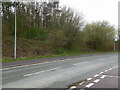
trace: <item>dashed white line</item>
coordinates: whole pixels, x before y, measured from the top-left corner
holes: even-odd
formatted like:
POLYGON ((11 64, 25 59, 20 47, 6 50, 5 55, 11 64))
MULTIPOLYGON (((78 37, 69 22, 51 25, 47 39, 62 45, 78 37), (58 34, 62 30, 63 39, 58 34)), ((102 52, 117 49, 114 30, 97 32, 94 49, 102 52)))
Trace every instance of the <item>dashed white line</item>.
POLYGON ((89 88, 95 84, 93 83, 89 83, 89 84, 85 86, 85 87, 89 88))
POLYGON ((29 76, 39 74, 41 73, 50 71, 60 69, 62 67, 55 67, 57 68, 53 68, 51 69, 38 72, 27 74, 22 76, 26 77, 24 76, 29 76))
POLYGON ((105 70, 106 73, 108 70, 105 70))
POLYGON ((92 78, 88 78, 87 81, 92 80, 92 78))
POLYGON ((103 74, 105 72, 100 72, 100 74, 103 74))
POLYGON ((105 78, 107 76, 105 75, 104 75, 99 78, 105 78))
POLYGON ((78 84, 81 85, 85 83, 85 81, 84 81, 80 83, 78 84))
POLYGON ((119 76, 117 76, 105 75, 108 77, 119 78, 120 78, 119 76))
POLYGON ((115 68, 117 67, 112 67, 115 68))
MULTIPOLYGON (((41 63, 32 64, 19 66, 12 67, 8 68, 4 68, 0 69, 0 71, 5 70, 13 69, 18 68, 27 67, 28 66, 32 66, 44 64, 56 62, 67 61, 72 60, 74 59, 63 59, 65 60, 52 61, 45 62, 41 63)), ((73 58, 76 59, 87 58, 89 57, 82 57, 80 58, 73 58)))
POLYGON ((73 64, 73 65, 78 66, 81 64, 85 64, 89 62, 87 61, 83 61, 85 62, 81 62, 73 64))
POLYGON ((76 88, 76 86, 71 86, 73 87, 69 87, 72 89, 76 88))
POLYGON ((97 79, 92 82, 97 83, 100 81, 100 80, 101 79, 97 79))
POLYGON ((7 70, 12 69, 25 67, 30 66, 32 66, 44 64, 55 62, 66 61, 64 60, 60 60, 58 61, 54 61, 41 63, 33 64, 26 65, 13 67, 1 69, 0 70, 7 70))
POLYGON ((108 69, 111 70, 112 70, 112 68, 108 69))
POLYGON ((96 74, 95 76, 94 74, 94 77, 98 77, 99 75, 100 74, 96 74))

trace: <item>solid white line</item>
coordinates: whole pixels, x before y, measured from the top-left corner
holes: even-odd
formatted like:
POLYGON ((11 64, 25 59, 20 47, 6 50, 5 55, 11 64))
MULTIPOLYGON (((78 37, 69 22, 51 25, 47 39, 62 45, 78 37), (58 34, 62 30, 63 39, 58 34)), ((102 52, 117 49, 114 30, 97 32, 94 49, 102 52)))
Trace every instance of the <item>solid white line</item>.
POLYGON ((62 67, 55 67, 57 68, 53 68, 51 69, 38 72, 27 74, 22 76, 26 77, 24 76, 29 76, 39 74, 41 73, 50 71, 60 69, 62 67))
POLYGON ((98 77, 99 75, 100 74, 96 74, 95 76, 94 74, 94 77, 98 77))
POLYGON ((87 81, 92 80, 92 78, 88 78, 87 81))
POLYGON ((72 89, 76 88, 76 86, 71 86, 73 87, 69 87, 72 89))
POLYGON ((94 83, 91 83, 85 86, 86 87, 88 88, 94 85, 94 83))
POLYGON ((100 81, 100 80, 101 79, 97 79, 92 82, 97 83, 100 81))

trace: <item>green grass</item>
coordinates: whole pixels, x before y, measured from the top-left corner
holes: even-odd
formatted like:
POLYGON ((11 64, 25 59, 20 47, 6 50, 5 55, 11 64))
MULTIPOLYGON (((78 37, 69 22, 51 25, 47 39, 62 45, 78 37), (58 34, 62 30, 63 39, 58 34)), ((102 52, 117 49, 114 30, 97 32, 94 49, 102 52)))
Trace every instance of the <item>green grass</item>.
POLYGON ((77 52, 71 51, 73 52, 67 52, 63 54, 58 54, 47 56, 41 56, 35 57, 25 58, 11 59, 2 60, 2 62, 8 62, 22 60, 27 60, 34 59, 47 58, 54 57, 63 56, 67 56, 76 55, 80 55, 91 54, 104 53, 110 53, 114 51, 111 51, 107 52, 109 51, 104 52, 106 51, 102 52, 103 51, 99 52, 77 52))

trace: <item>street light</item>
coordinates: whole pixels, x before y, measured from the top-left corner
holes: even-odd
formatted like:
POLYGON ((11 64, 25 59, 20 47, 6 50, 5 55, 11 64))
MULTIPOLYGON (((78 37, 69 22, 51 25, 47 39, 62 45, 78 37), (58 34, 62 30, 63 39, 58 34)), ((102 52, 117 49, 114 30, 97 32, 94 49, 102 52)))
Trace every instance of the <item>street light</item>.
POLYGON ((116 50, 115 45, 116 47, 115 42, 115 38, 114 41, 114 52, 116 50))
POLYGON ((15 34, 14 38, 15 36, 14 41, 14 59, 16 59, 16 0, 15 1, 15 32, 14 36, 15 34))

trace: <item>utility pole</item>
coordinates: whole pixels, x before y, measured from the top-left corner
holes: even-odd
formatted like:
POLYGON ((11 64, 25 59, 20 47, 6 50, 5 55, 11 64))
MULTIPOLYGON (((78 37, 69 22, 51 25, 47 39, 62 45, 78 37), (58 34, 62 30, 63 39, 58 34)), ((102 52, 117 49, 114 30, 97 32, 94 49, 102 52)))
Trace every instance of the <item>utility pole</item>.
POLYGON ((116 50, 115 45, 116 47, 115 43, 115 39, 114 42, 114 52, 116 50))
POLYGON ((15 32, 14 36, 15 34, 14 39, 14 59, 16 59, 16 0, 15 1, 15 32))

